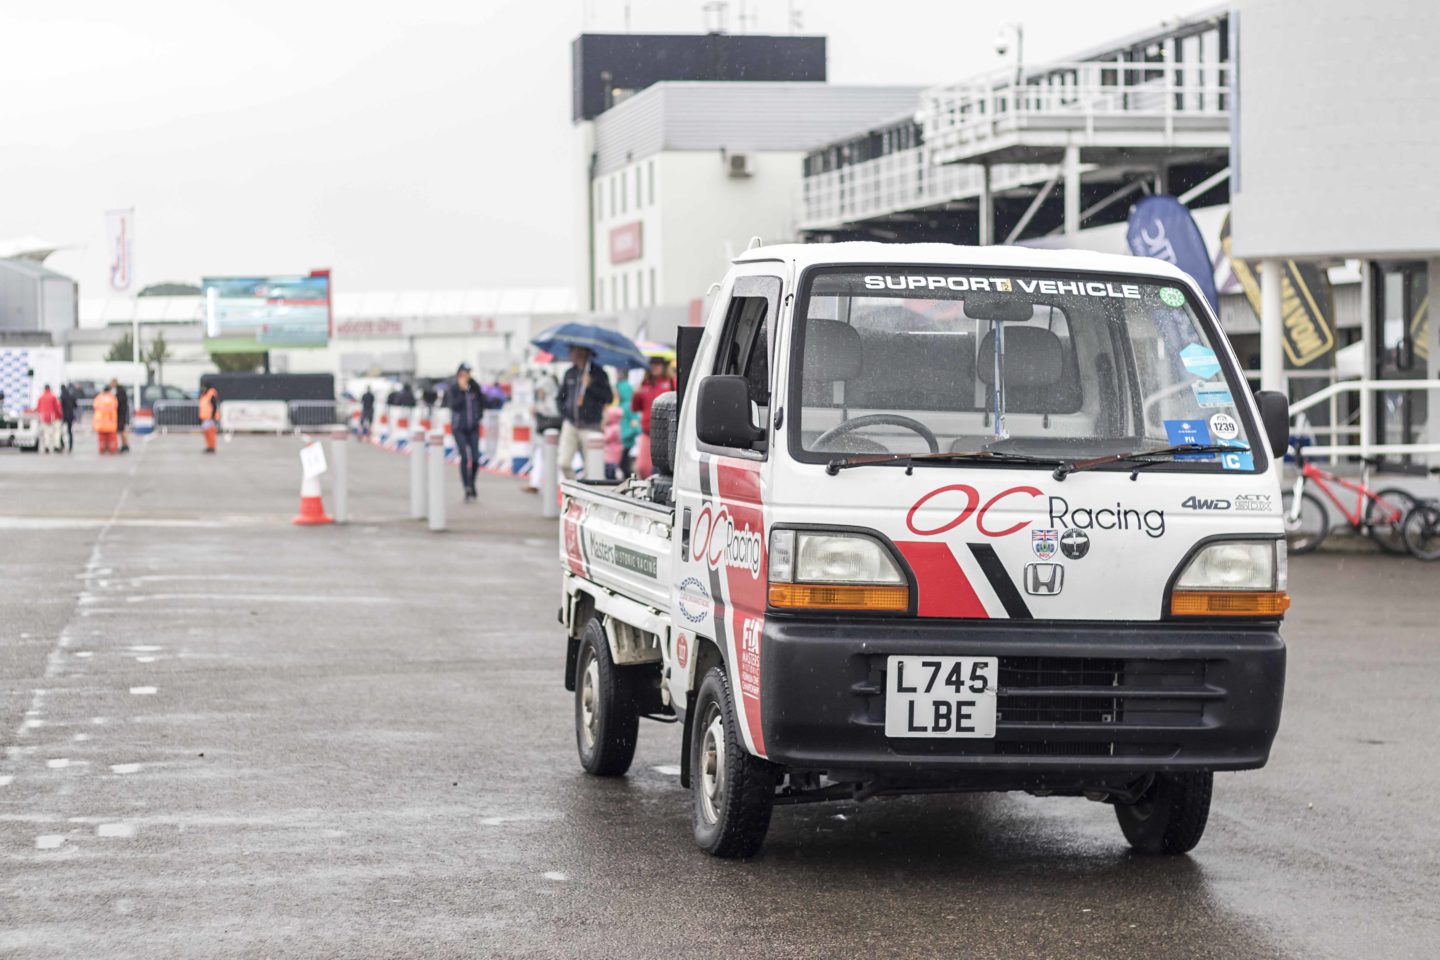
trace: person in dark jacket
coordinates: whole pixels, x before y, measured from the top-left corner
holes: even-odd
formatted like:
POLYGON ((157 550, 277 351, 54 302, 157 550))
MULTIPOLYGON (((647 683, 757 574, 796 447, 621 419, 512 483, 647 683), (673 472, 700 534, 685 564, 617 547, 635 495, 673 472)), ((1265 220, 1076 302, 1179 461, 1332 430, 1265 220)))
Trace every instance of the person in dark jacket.
POLYGON ((454 384, 446 389, 445 398, 451 413, 451 428, 460 458, 460 468, 466 503, 478 498, 475 486, 479 455, 479 436, 485 409, 485 398, 478 384, 472 379, 470 365, 462 363, 458 368, 454 384))
POLYGON ((117 401, 119 448, 120 453, 129 452, 128 431, 130 420, 130 398, 127 390, 113 377, 109 388, 115 394, 117 401))
POLYGON ((61 386, 60 400, 65 433, 65 448, 67 452, 74 453, 74 447, 73 430, 76 417, 77 399, 74 391, 68 383, 61 386))
POLYGON ((605 406, 612 400, 613 392, 608 376, 603 367, 593 363, 591 351, 577 346, 570 349, 571 366, 565 373, 561 384, 559 397, 562 421, 558 452, 559 466, 566 476, 574 479, 573 462, 575 454, 584 450, 588 439, 601 437, 603 413, 605 406))
POLYGON ((372 389, 368 385, 361 399, 360 436, 369 439, 374 418, 376 398, 372 389))

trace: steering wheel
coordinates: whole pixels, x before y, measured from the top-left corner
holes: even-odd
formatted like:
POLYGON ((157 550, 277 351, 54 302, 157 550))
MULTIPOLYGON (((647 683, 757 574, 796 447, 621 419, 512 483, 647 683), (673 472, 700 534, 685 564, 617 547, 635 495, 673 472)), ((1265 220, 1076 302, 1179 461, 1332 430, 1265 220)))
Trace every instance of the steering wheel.
POLYGON ((823 433, 812 442, 812 449, 822 449, 830 442, 845 436, 853 432, 870 426, 883 425, 898 426, 912 431, 924 439, 931 453, 939 453, 939 443, 934 433, 924 424, 910 417, 888 413, 864 415, 845 421, 823 433))

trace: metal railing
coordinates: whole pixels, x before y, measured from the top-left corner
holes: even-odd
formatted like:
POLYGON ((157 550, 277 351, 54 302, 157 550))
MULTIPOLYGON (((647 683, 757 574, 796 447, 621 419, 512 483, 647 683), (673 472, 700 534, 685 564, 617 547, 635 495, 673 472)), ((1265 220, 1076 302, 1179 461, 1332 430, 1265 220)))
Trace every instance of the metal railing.
POLYGON ((199 400, 158 400, 151 407, 156 429, 164 433, 173 428, 199 428, 201 424, 199 413, 199 400))
POLYGON ((297 430, 305 427, 328 426, 343 423, 343 412, 338 401, 330 400, 288 400, 288 415, 290 426, 297 430))
POLYGON ((1228 140, 1232 65, 1221 61, 1157 62, 1082 61, 1054 63, 1025 71, 1018 85, 1014 71, 997 73, 959 83, 931 88, 922 95, 921 121, 925 142, 944 163, 981 151, 998 138, 1028 130, 1043 131, 1094 139, 1098 133, 1112 141, 1130 133, 1167 142, 1190 131, 1223 132, 1228 140))
MULTIPOLYGON (((953 164, 933 165, 927 148, 921 146, 803 178, 800 190, 801 229, 818 229, 978 196, 983 191, 983 172, 979 167, 953 164)), ((1054 175, 1056 167, 1048 164, 1009 164, 992 167, 991 177, 992 192, 1045 181, 1054 175)))
POLYGON ((1440 443, 1378 443, 1375 438, 1374 395, 1378 392, 1440 391, 1440 380, 1349 380, 1332 384, 1290 405, 1290 413, 1292 418, 1323 403, 1329 403, 1342 394, 1358 394, 1359 407, 1357 432, 1360 440, 1355 444, 1335 444, 1307 447, 1306 452, 1311 455, 1352 456, 1366 458, 1378 455, 1404 456, 1421 454, 1440 455, 1440 443))

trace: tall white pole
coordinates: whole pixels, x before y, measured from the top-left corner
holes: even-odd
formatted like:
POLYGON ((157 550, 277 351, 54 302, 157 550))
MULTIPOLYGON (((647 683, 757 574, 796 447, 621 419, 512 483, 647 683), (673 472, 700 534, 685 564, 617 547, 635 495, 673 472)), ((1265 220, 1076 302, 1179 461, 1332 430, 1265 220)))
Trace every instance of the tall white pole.
POLYGON ((1282 303, 1283 262, 1275 257, 1262 260, 1261 287, 1261 314, 1260 318, 1261 336, 1261 389, 1282 391, 1286 389, 1284 374, 1282 303))
MULTIPOLYGON (((133 391, 130 398, 130 416, 133 421, 135 413, 139 408, 141 400, 143 377, 142 369, 139 365, 140 361, 140 329, 138 296, 139 288, 132 276, 132 286, 136 286, 135 306, 132 313, 132 361, 135 365, 133 391)), ((133 250, 135 217, 134 208, 131 208, 130 227, 130 245, 133 250)), ((134 263, 132 258, 130 267, 133 272, 134 263)))

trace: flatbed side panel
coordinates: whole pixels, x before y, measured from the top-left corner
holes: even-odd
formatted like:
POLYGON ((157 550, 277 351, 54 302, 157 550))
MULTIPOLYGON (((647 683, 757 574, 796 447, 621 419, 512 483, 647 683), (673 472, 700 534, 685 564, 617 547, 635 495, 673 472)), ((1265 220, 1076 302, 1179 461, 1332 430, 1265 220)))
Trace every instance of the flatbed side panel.
POLYGON ((649 608, 668 614, 670 606, 672 511, 657 505, 610 492, 596 492, 575 483, 563 486, 562 532, 560 548, 562 564, 572 573, 649 608))

